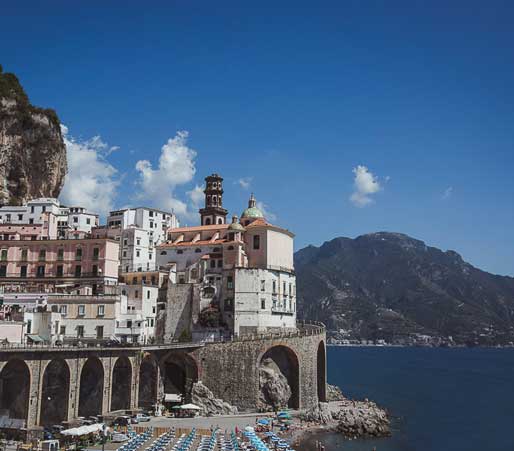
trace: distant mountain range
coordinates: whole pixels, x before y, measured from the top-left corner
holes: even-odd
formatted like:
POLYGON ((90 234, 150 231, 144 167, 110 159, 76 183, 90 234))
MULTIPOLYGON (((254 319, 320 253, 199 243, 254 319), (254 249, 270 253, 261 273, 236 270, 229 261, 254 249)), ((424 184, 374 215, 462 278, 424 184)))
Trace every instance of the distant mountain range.
POLYGON ((476 268, 464 261, 458 253, 430 247, 423 242, 399 233, 378 232, 354 238, 335 238, 319 247, 309 246, 295 253, 299 317, 323 321, 335 338, 379 340, 411 344, 427 340, 433 343, 480 345, 507 344, 514 341, 514 278, 491 274, 476 268))

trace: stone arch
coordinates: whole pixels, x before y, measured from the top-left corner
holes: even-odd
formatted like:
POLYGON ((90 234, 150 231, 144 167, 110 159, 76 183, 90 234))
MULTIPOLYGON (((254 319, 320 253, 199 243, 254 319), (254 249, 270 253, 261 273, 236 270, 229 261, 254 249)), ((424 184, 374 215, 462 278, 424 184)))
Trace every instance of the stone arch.
POLYGON ((326 395, 326 349, 324 341, 320 341, 317 352, 317 386, 318 402, 327 402, 326 395))
POLYGON ((58 424, 67 419, 68 415, 68 402, 70 386, 70 370, 66 361, 60 358, 57 358, 50 361, 46 367, 43 374, 42 397, 40 415, 40 425, 43 426, 58 424))
POLYGON ((147 354, 142 361, 139 370, 139 381, 138 402, 140 407, 148 409, 154 406, 158 400, 158 383, 159 369, 157 361, 151 354, 147 354))
POLYGON ((126 410, 130 409, 131 401, 132 369, 132 365, 127 356, 120 356, 116 361, 113 369, 111 389, 111 411, 122 410, 126 410))
MULTIPOLYGON (((25 362, 19 359, 13 359, 8 361, 0 373, 0 411, 7 412, 9 419, 23 420, 26 425, 28 414, 30 390, 31 378, 31 373, 29 368, 25 362)), ((21 424, 19 427, 23 427, 21 424)))
POLYGON ((171 351, 161 360, 161 371, 163 383, 164 394, 180 394, 185 402, 191 402, 191 392, 193 384, 198 381, 198 377, 199 373, 198 366, 194 358, 188 353, 181 351, 171 351))
POLYGON ((80 386, 79 399, 78 416, 87 417, 94 415, 101 414, 102 410, 104 383, 104 370, 102 362, 97 357, 89 357, 82 368, 80 378, 80 386))
POLYGON ((260 395, 259 402, 262 406, 271 406, 275 408, 286 407, 297 409, 300 407, 300 368, 298 356, 290 347, 282 345, 276 345, 267 349, 261 356, 258 361, 259 375, 259 391, 260 395))

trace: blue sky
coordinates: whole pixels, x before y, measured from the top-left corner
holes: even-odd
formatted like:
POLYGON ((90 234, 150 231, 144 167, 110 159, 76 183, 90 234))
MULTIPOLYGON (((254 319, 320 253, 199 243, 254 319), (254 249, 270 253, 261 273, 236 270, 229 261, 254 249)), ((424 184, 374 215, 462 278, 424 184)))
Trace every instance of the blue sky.
POLYGON ((296 248, 342 236, 352 237, 381 230, 404 232, 437 247, 456 250, 474 265, 496 273, 514 275, 514 176, 514 87, 514 4, 510 2, 298 2, 193 1, 189 2, 116 2, 22 2, 4 3, 0 20, 0 62, 5 70, 17 74, 34 104, 54 108, 68 129, 67 142, 76 156, 65 200, 82 200, 101 209, 139 204, 178 208, 188 224, 194 224, 194 190, 206 174, 217 171, 225 177, 225 204, 232 214, 241 212, 252 190, 276 222, 297 233, 296 248), (159 170, 159 159, 165 144, 165 161, 159 170), (251 184, 246 188, 237 182, 242 178, 251 184))

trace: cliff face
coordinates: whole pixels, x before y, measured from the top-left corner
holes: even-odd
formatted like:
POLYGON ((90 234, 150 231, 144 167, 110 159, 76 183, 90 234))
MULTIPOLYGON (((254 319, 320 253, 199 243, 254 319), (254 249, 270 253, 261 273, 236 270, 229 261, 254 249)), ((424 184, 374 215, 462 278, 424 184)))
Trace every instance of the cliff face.
POLYGON ((318 247, 311 246, 295 253, 295 265, 297 273, 299 314, 307 318, 323 321, 332 330, 344 330, 347 337, 359 339, 384 339, 393 342, 419 333, 437 337, 453 337, 454 342, 472 344, 503 344, 514 341, 514 278, 498 276, 482 271, 465 262, 456 252, 450 251, 445 252, 402 234, 381 232, 362 236, 355 239, 337 238, 318 247))
POLYGON ((61 133, 60 124, 56 114, 53 110, 43 109, 31 105, 23 89, 14 74, 3 73, 0 65, 0 205, 11 204, 20 204, 33 198, 42 197, 58 197, 64 182, 67 169, 66 150, 61 133))

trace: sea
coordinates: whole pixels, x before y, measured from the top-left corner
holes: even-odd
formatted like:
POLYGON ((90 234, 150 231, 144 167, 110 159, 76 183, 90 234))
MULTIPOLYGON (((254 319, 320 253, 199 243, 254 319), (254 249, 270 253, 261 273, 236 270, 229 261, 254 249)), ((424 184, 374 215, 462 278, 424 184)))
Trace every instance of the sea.
POLYGON ((297 448, 302 451, 315 451, 315 441, 322 441, 326 451, 430 451, 514 451, 514 348, 427 348, 405 347, 338 347, 332 346, 327 348, 328 366, 328 382, 339 386, 347 397, 359 399, 369 398, 387 409, 392 419, 392 437, 377 439, 347 440, 335 433, 312 434, 297 448))

